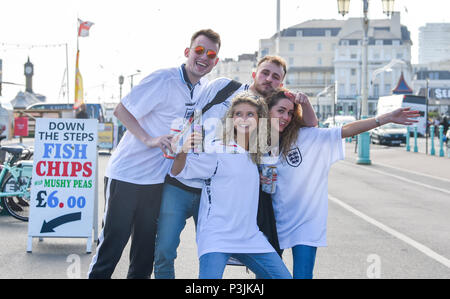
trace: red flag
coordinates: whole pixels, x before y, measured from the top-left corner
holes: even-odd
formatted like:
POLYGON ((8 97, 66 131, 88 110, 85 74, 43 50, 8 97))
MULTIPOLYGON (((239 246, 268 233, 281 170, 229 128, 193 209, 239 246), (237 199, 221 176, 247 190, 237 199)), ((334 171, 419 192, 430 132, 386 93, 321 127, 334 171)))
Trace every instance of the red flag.
POLYGON ((78 34, 79 37, 85 37, 89 36, 89 30, 92 25, 94 25, 94 23, 87 21, 83 21, 79 19, 78 18, 79 23, 79 27, 78 34))

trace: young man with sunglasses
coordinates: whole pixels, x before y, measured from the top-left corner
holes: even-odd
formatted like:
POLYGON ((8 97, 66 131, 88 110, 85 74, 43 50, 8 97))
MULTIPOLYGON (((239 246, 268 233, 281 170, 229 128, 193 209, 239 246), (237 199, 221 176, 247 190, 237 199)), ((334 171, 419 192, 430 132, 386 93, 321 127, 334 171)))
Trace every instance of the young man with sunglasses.
POLYGON ((103 221, 104 226, 100 235, 96 254, 93 258, 88 274, 88 278, 110 278, 122 254, 123 250, 131 235, 130 263, 127 278, 149 278, 153 270, 155 235, 161 200, 161 194, 165 177, 171 167, 171 160, 164 158, 173 136, 169 134, 173 120, 182 118, 189 119, 193 113, 200 96, 207 85, 207 80, 203 78, 218 62, 217 54, 221 44, 219 34, 208 29, 198 31, 192 36, 190 47, 185 49, 186 63, 179 67, 159 70, 146 77, 123 98, 114 111, 115 116, 125 125, 127 131, 108 162, 105 178, 105 213, 103 221))
MULTIPOLYGON (((198 213, 201 193, 204 180, 184 180, 180 178, 176 179, 168 176, 164 185, 159 219, 155 253, 155 278, 168 279, 175 278, 174 261, 177 256, 177 251, 180 241, 180 236, 188 218, 193 217, 196 224, 198 213)), ((247 91, 255 95, 265 97, 269 95, 276 89, 281 86, 286 74, 287 67, 284 59, 278 56, 265 56, 258 63, 256 71, 252 73, 253 83, 249 85, 243 85, 222 103, 212 106, 202 117, 204 125, 209 119, 221 120, 228 108, 231 101, 239 92, 247 91)), ((302 104, 304 125, 312 127, 318 123, 315 113, 306 95, 299 93, 295 95, 289 94, 292 100, 302 104)), ((231 80, 227 78, 220 78, 210 82, 202 97, 200 106, 203 107, 209 103, 219 91, 223 89, 231 80)), ((216 131, 214 125, 208 128, 205 124, 206 138, 212 132, 216 131)))

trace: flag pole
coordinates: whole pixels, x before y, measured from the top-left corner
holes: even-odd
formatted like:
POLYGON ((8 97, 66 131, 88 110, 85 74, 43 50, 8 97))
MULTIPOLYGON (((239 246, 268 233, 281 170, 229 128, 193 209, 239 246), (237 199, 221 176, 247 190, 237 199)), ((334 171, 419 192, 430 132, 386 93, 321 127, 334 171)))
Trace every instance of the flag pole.
POLYGON ((77 13, 77 44, 76 59, 75 76, 75 86, 74 91, 75 89, 74 96, 74 104, 76 103, 77 95, 77 80, 78 66, 79 48, 79 25, 80 27, 79 17, 77 13))
POLYGON ((79 88, 77 88, 78 75, 79 71, 78 66, 79 68, 79 44, 80 26, 80 20, 78 14, 77 15, 77 46, 76 59, 75 76, 75 80, 74 105, 78 104, 77 103, 79 88))
POLYGON ((69 44, 65 43, 66 57, 66 84, 67 96, 68 104, 70 103, 69 88, 69 76, 68 59, 68 45, 69 44))

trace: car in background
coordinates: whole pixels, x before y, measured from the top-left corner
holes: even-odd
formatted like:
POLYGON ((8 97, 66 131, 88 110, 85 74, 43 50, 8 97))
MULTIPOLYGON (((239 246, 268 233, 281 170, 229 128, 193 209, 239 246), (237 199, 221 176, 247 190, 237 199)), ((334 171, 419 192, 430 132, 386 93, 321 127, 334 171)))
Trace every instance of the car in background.
POLYGON ((375 128, 370 131, 371 141, 373 144, 377 143, 381 145, 401 145, 402 143, 406 143, 407 130, 406 126, 392 123, 390 123, 379 127, 375 128))
POLYGON ((332 117, 327 118, 323 124, 323 127, 329 128, 336 127, 341 127, 348 123, 350 123, 356 121, 356 119, 355 117, 346 115, 347 116, 339 115, 338 116, 332 117))

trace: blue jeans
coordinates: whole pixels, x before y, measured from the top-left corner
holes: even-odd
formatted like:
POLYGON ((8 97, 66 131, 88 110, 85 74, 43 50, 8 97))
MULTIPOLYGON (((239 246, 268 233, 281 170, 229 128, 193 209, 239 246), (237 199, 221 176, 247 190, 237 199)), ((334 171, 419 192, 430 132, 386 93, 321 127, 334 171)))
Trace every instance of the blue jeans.
POLYGON ((227 263, 230 257, 234 257, 240 261, 256 274, 259 279, 292 279, 292 276, 280 257, 276 252, 266 253, 257 253, 259 254, 249 253, 242 254, 240 253, 225 253, 213 252, 202 255, 199 260, 200 266, 199 275, 199 279, 221 279, 227 263))
POLYGON ((192 216, 197 225, 199 204, 201 195, 194 192, 187 191, 178 187, 165 183, 163 187, 162 196, 162 200, 158 223, 155 252, 155 258, 154 273, 156 279, 171 279, 175 278, 174 261, 177 256, 177 251, 180 241, 180 235, 186 224, 186 220, 192 216))
POLYGON ((297 245, 292 248, 293 260, 293 279, 313 279, 313 272, 315 261, 317 247, 315 247, 304 245, 297 245))

